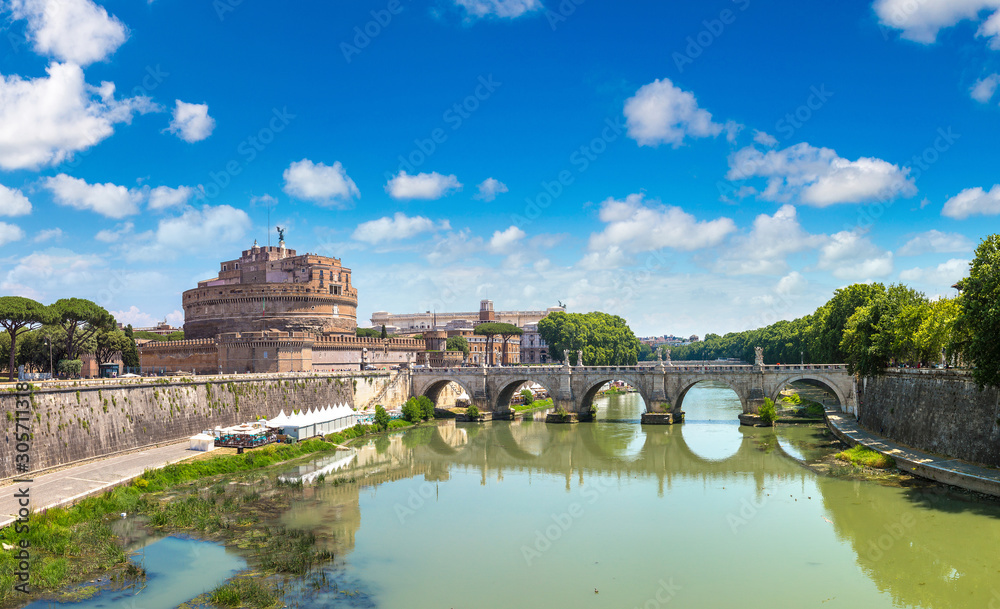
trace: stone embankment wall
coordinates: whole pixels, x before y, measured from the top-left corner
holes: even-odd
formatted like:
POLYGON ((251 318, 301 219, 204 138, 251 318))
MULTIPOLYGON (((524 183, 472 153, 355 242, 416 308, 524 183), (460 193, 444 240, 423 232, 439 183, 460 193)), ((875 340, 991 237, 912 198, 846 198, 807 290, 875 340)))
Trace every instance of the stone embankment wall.
MULTIPOLYGON (((206 429, 276 416, 280 410, 319 408, 343 402, 362 410, 382 404, 389 408, 400 407, 409 395, 408 373, 394 371, 319 375, 315 374, 245 375, 159 379, 155 382, 124 379, 118 384, 91 385, 66 383, 60 388, 35 390, 31 400, 31 472, 77 461, 187 438, 206 429)), ((0 479, 15 476, 14 393, 5 392, 0 395, 0 406, 6 414, 5 448, 0 456, 0 479)))
POLYGON ((995 389, 978 390, 970 373, 963 371, 927 370, 905 370, 889 373, 880 377, 863 379, 859 391, 862 402, 858 421, 862 427, 896 442, 921 450, 990 466, 1000 466, 1000 393, 995 389))

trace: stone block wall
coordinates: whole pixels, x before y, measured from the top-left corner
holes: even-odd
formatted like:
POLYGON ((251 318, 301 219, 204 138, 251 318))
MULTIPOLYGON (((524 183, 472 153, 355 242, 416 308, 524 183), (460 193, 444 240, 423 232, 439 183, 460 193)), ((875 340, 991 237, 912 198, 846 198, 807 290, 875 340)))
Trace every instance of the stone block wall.
POLYGON ((924 451, 992 466, 1000 466, 1000 393, 995 389, 978 390, 970 374, 963 371, 925 370, 889 372, 881 377, 863 379, 859 392, 861 400, 859 422, 862 427, 896 442, 924 451))
MULTIPOLYGON (((187 438, 204 430, 277 415, 280 410, 319 408, 338 403, 361 407, 373 407, 375 398, 388 408, 400 407, 408 394, 408 378, 405 373, 372 372, 337 375, 243 375, 227 377, 180 378, 162 379, 158 382, 125 382, 115 385, 69 387, 37 391, 32 395, 31 429, 33 436, 31 451, 32 471, 99 456, 187 438)), ((14 393, 2 393, 0 399, 7 421, 4 449, 0 455, 0 479, 13 477, 15 448, 13 419, 15 407, 14 393)))

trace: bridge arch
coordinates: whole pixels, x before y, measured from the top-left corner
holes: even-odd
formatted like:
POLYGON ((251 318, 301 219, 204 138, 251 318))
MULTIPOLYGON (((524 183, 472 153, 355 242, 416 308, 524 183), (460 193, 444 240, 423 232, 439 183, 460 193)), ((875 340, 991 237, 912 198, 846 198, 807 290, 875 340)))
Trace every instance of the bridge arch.
POLYGON ((653 403, 645 385, 639 378, 625 374, 619 374, 589 378, 579 406, 579 412, 584 413, 589 413, 596 395, 604 384, 615 381, 621 381, 626 383, 637 391, 643 399, 644 405, 644 412, 651 412, 653 407, 653 403))
POLYGON ((423 388, 417 393, 428 398, 438 406, 438 399, 441 393, 448 384, 453 383, 458 385, 469 395, 471 400, 475 394, 471 387, 467 383, 460 379, 452 377, 437 377, 422 383, 423 388))
POLYGON ((834 381, 821 375, 810 374, 806 373, 798 373, 787 377, 779 381, 775 386, 771 399, 777 403, 781 397, 781 391, 789 384, 800 381, 823 389, 833 394, 838 401, 838 405, 842 408, 847 405, 846 397, 834 381))
POLYGON ((505 413, 511 410, 510 401, 517 389, 526 383, 534 383, 543 387, 548 393, 550 397, 555 397, 551 387, 546 383, 544 378, 531 378, 516 376, 507 379, 503 379, 495 386, 497 387, 496 396, 492 401, 491 407, 494 413, 505 413))
POLYGON ((696 378, 687 380, 683 383, 672 406, 674 411, 681 411, 684 399, 692 388, 703 382, 715 382, 726 385, 734 392, 740 401, 743 413, 748 412, 747 396, 742 392, 740 387, 736 385, 730 380, 723 376, 710 375, 708 376, 700 376, 696 378))

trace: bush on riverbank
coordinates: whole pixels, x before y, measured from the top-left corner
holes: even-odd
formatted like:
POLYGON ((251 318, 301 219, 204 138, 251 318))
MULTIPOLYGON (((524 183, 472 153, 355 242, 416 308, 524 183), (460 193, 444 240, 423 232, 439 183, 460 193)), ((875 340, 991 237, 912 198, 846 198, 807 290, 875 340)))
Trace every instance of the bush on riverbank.
POLYGON ((543 410, 553 407, 553 398, 546 398, 541 400, 537 400, 530 404, 512 404, 511 407, 515 412, 525 412, 543 410))
POLYGON ((384 431, 388 431, 410 427, 415 423, 400 419, 394 419, 389 421, 384 429, 379 428, 378 424, 368 425, 364 425, 359 423, 354 426, 338 432, 329 434, 324 437, 327 442, 342 445, 353 439, 369 435, 373 435, 384 431))
POLYGON ((408 399, 402 408, 402 414, 404 419, 412 423, 418 422, 422 420, 428 420, 434 417, 434 402, 425 396, 417 396, 408 399))
POLYGON ((765 398, 763 404, 759 407, 758 414, 763 425, 768 426, 772 426, 777 418, 776 408, 773 401, 769 398, 765 398))
POLYGON ((255 578, 247 577, 239 577, 222 584, 210 593, 209 599, 212 604, 221 607, 229 607, 233 608, 246 607, 257 609, 268 609, 283 606, 270 587, 265 585, 255 578))
POLYGON ((475 404, 471 404, 466 410, 466 415, 471 419, 479 418, 480 414, 478 407, 475 404))
POLYGON ((859 444, 849 449, 836 454, 835 458, 852 463, 857 466, 866 467, 876 469, 890 469, 895 468, 896 464, 893 458, 873 450, 867 448, 859 444))

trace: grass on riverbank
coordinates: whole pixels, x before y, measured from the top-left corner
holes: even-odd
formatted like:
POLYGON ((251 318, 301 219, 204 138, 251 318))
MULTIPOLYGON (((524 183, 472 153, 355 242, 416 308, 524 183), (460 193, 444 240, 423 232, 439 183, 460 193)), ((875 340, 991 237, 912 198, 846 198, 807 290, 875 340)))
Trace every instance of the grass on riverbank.
POLYGON ((552 397, 534 401, 530 404, 511 404, 511 409, 519 413, 535 412, 536 411, 549 409, 553 408, 553 399, 552 397))
POLYGON ((836 454, 835 458, 852 463, 853 465, 875 469, 892 469, 896 467, 895 460, 891 457, 865 447, 859 444, 849 449, 836 454))
POLYGON ((208 594, 208 601, 218 607, 238 608, 243 607, 255 609, 269 609, 283 606, 278 596, 273 589, 252 576, 241 576, 224 583, 208 594))
MULTIPOLYGON (((316 439, 292 445, 271 445, 239 455, 225 455, 203 460, 173 464, 157 470, 148 471, 127 486, 120 486, 98 496, 87 498, 68 508, 52 508, 43 513, 32 514, 26 533, 18 535, 13 525, 0 531, 0 542, 18 546, 23 539, 29 545, 32 590, 41 593, 59 590, 68 585, 127 565, 125 552, 115 540, 109 524, 112 515, 140 513, 171 527, 182 526, 180 518, 188 511, 187 522, 194 524, 193 514, 199 511, 191 502, 180 502, 174 507, 161 505, 152 494, 212 476, 256 471, 281 462, 312 454, 337 450, 332 444, 316 439)), ((18 562, 13 552, 1 552, 0 557, 0 605, 10 605, 15 598, 14 583, 18 562)))

